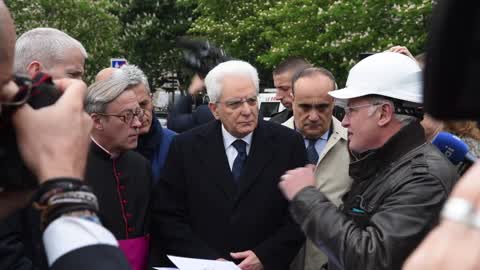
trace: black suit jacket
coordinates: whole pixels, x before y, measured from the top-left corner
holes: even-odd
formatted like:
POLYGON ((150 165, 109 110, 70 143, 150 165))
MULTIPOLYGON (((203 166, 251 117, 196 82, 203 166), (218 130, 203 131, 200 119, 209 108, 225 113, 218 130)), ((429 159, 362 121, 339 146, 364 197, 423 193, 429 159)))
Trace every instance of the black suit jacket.
POLYGON ((172 143, 162 176, 154 194, 152 237, 161 244, 167 254, 213 259, 222 258, 233 260, 228 253, 249 250, 253 250, 264 265, 265 270, 274 270, 288 269, 289 264, 297 252, 303 240, 303 235, 299 228, 292 220, 288 211, 288 202, 283 196, 278 187, 281 175, 288 170, 306 164, 306 156, 304 144, 300 135, 293 131, 277 124, 260 120, 253 134, 252 143, 243 173, 238 185, 234 182, 225 151, 221 130, 221 122, 214 121, 177 136, 172 143))
POLYGON ((108 245, 98 244, 96 245, 92 245, 77 249, 63 255, 54 262, 51 268, 53 270, 86 270, 84 269, 93 270, 129 270, 131 269, 123 253, 119 248, 108 245))

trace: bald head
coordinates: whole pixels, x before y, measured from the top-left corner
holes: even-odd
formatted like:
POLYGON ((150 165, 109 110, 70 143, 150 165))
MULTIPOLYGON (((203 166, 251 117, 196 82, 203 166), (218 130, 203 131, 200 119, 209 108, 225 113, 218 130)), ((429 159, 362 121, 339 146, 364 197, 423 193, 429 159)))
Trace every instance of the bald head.
POLYGON ((96 75, 95 80, 96 82, 105 80, 109 78, 117 69, 115 68, 109 67, 104 69, 103 69, 96 75))

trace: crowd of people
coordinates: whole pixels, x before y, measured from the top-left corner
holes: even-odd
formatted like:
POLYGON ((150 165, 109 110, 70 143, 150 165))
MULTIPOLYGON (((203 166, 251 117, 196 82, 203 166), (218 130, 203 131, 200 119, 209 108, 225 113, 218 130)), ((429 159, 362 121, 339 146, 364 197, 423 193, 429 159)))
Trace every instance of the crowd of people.
POLYGON ((165 255, 232 261, 242 270, 434 269, 476 269, 480 265, 473 246, 478 246, 480 220, 476 211, 478 202, 480 165, 474 165, 459 182, 458 170, 431 142, 440 130, 447 130, 467 140, 473 152, 478 153, 480 133, 474 122, 440 122, 423 113, 422 76, 423 63, 404 47, 397 46, 361 60, 350 69, 345 88, 339 89, 334 74, 325 68, 313 65, 303 58, 294 56, 284 59, 272 72, 277 98, 287 108, 266 121, 259 115, 258 97, 260 86, 257 69, 245 61, 229 60, 215 66, 204 78, 194 77, 187 94, 168 118, 170 129, 161 126, 153 111, 152 90, 143 71, 133 64, 98 71, 95 82, 88 86, 81 80, 88 54, 80 41, 57 29, 36 27, 16 38, 14 24, 5 3, 0 0, 0 100, 2 107, 2 128, 14 128, 21 157, 40 185, 36 189, 12 190, 0 186, 0 269, 144 269, 173 266, 165 255), (53 105, 33 109, 28 103, 30 97, 38 94, 38 87, 52 81, 62 94, 53 105), (210 103, 191 111, 193 96, 206 89, 210 103), (26 87, 21 87, 11 79, 20 73, 32 79, 26 87), (334 115, 335 106, 343 108, 345 117, 339 119, 334 115), (449 254, 453 245, 471 253, 449 254))

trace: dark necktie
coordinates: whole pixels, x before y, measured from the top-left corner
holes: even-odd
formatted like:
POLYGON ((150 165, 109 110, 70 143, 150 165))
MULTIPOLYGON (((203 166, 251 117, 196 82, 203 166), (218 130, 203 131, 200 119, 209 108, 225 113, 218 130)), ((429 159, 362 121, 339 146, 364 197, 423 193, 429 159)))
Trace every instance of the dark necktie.
POLYGON ((308 139, 308 145, 306 150, 307 154, 308 162, 315 165, 317 164, 319 157, 319 156, 315 148, 316 139, 308 139))
POLYGON ((246 142, 238 139, 231 144, 234 146, 238 153, 233 163, 232 170, 232 172, 235 182, 239 183, 238 182, 242 173, 247 156, 246 151, 246 142))

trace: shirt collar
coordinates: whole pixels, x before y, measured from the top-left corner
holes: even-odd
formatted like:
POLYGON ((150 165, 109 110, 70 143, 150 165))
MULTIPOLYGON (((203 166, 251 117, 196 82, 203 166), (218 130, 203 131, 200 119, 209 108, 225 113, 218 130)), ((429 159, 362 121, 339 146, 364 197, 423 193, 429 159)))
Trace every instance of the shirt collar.
POLYGON ((92 137, 94 136, 90 136, 91 140, 101 149, 109 155, 111 159, 114 159, 120 155, 116 154, 110 152, 100 144, 92 137))
MULTIPOLYGON (((329 133, 330 133, 330 129, 326 131, 320 138, 314 139, 316 141, 321 140, 319 139, 323 140, 328 141, 329 133)), ((305 136, 304 138, 307 142, 309 139, 308 140, 305 136)))
POLYGON ((225 148, 226 150, 235 140, 240 139, 247 143, 247 145, 251 145, 252 138, 253 132, 249 133, 249 134, 242 138, 239 138, 235 137, 228 132, 225 128, 223 124, 222 125, 222 130, 223 140, 225 148))

